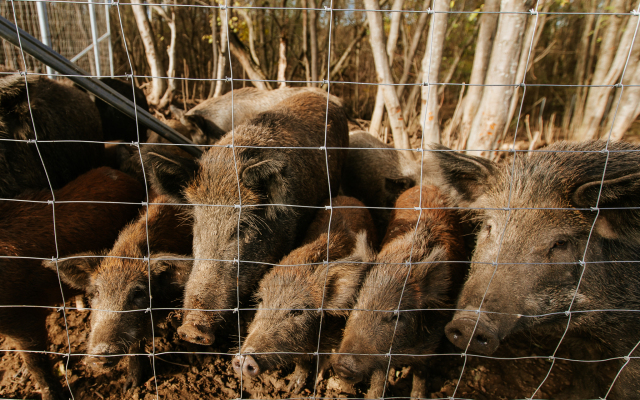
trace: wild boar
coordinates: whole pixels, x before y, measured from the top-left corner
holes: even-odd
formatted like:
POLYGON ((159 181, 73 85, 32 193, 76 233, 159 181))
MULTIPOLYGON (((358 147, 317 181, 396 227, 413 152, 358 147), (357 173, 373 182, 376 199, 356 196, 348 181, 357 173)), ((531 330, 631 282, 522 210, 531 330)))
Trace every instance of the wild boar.
MULTIPOLYGON (((256 314, 248 329, 248 335, 244 341, 239 355, 232 361, 236 375, 252 378, 267 370, 273 370, 295 363, 297 369, 287 378, 291 381, 287 390, 298 393, 303 387, 310 372, 315 369, 314 358, 311 354, 318 350, 320 334, 320 353, 329 353, 338 346, 347 313, 346 309, 351 308, 361 281, 368 266, 365 262, 373 258, 370 250, 375 243, 375 229, 369 212, 360 201, 348 197, 340 196, 333 199, 333 214, 328 210, 319 211, 311 225, 302 246, 293 251, 265 275, 255 295, 259 302, 256 314), (318 309, 328 309, 322 315, 318 309), (329 266, 323 263, 330 260, 329 266), (339 260, 348 261, 342 264, 339 260)), ((321 361, 327 361, 327 355, 321 357, 321 361)))
POLYGON ((0 198, 12 198, 26 190, 50 189, 49 180, 53 189, 58 189, 90 169, 101 165, 103 157, 104 145, 100 143, 66 142, 46 143, 36 143, 31 141, 72 140, 101 141, 103 137, 98 110, 87 94, 79 90, 68 82, 58 82, 42 76, 28 75, 26 85, 24 76, 17 74, 0 79, 0 139, 9 139, 0 141, 0 198))
MULTIPOLYGON (((233 90, 220 97, 208 99, 186 112, 171 106, 172 113, 191 133, 192 140, 197 144, 206 145, 215 144, 223 135, 233 129, 231 106, 233 102, 233 124, 237 126, 243 124, 262 112, 270 110, 280 102, 290 97, 305 93, 325 96, 325 104, 327 93, 320 88, 298 87, 290 87, 267 91, 249 87, 233 90)), ((329 99, 337 105, 342 106, 341 100, 331 94, 329 99)))
POLYGON ((123 173, 103 167, 85 173, 55 193, 55 232, 53 206, 46 203, 52 199, 50 191, 37 192, 20 196, 21 201, 3 201, 0 205, 0 251, 3 256, 0 260, 0 314, 0 333, 12 339, 20 350, 37 351, 22 354, 25 363, 42 392, 43 399, 62 399, 62 389, 59 382, 54 376, 46 354, 35 352, 47 350, 47 335, 45 320, 51 309, 36 306, 53 307, 63 303, 62 288, 65 298, 81 293, 63 285, 61 289, 56 272, 42 267, 41 260, 86 251, 98 251, 112 246, 122 227, 134 217, 145 196, 144 187, 123 173), (118 204, 109 204, 103 202, 121 202, 118 204))
MULTIPOLYGON (((58 262, 58 271, 63 282, 73 288, 82 290, 89 296, 92 310, 88 349, 87 363, 95 367, 107 369, 116 365, 121 355, 145 353, 145 342, 152 340, 151 320, 157 323, 167 318, 168 310, 153 310, 157 308, 180 308, 185 284, 190 272, 192 263, 190 254, 192 245, 192 226, 189 216, 184 214, 181 207, 168 204, 171 200, 165 196, 158 196, 151 200, 148 208, 143 208, 138 219, 124 228, 110 251, 103 253, 80 253, 58 262)), ((146 356, 128 356, 128 375, 124 388, 125 393, 128 388, 138 386, 146 380, 149 364, 146 356)), ((44 266, 56 271, 56 264, 45 260, 44 266)))
POLYGON ((151 176, 152 186, 161 193, 169 195, 176 201, 191 204, 194 218, 193 252, 195 260, 185 291, 183 324, 178 331, 183 339, 197 344, 210 345, 214 340, 214 330, 226 319, 236 318, 231 311, 247 300, 270 265, 276 263, 301 241, 317 207, 332 193, 337 193, 348 144, 347 120, 342 108, 330 102, 327 112, 326 96, 304 92, 285 100, 272 110, 259 115, 223 137, 216 147, 209 148, 198 160, 164 154, 161 146, 146 149, 144 163, 151 176), (325 120, 328 124, 325 140, 325 120))
MULTIPOLYGON (((467 193, 483 224, 478 236, 469 276, 461 292, 454 318, 446 327, 447 336, 457 347, 485 355, 494 353, 504 339, 518 332, 562 339, 561 351, 567 348, 573 359, 584 359, 583 354, 590 354, 587 359, 638 357, 640 314, 621 310, 640 310, 640 275, 635 264, 640 254, 640 147, 620 142, 587 141, 579 143, 559 142, 529 156, 517 154, 514 161, 490 176, 451 153, 440 154, 454 168, 448 172, 450 181, 463 169, 470 184, 467 193)), ((563 398, 600 398, 611 388, 610 398, 627 399, 640 397, 640 361, 631 358, 616 380, 602 371, 581 371, 569 392, 562 394, 563 398)), ((597 367, 598 363, 580 362, 582 368, 597 367)))
POLYGON ((413 369, 413 381, 412 398, 425 398, 425 367, 429 358, 416 356, 434 353, 444 337, 444 327, 453 314, 442 309, 451 308, 463 278, 465 267, 464 245, 457 211, 449 209, 449 201, 436 186, 424 186, 411 188, 399 197, 380 252, 375 259, 375 265, 369 270, 359 291, 354 309, 349 316, 340 348, 332 357, 333 370, 346 382, 356 383, 370 377, 370 387, 366 398, 382 398, 389 366, 400 367, 409 364, 413 369))

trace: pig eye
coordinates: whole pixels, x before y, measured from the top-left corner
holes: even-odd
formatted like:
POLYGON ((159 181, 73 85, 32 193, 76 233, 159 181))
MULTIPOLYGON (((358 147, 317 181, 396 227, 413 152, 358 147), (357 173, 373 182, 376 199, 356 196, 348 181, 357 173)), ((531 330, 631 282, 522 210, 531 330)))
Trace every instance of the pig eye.
POLYGON ((304 310, 300 309, 292 309, 294 310, 290 310, 290 314, 292 317, 296 317, 302 315, 304 310))
POLYGON ((385 318, 387 322, 394 323, 397 321, 400 315, 401 314, 397 311, 393 311, 395 312, 386 312, 385 318))
POLYGON ((568 241, 564 240, 557 240, 553 245, 550 250, 552 251, 559 250, 564 250, 566 249, 568 245, 568 241))
POLYGON ((485 223, 484 227, 483 228, 484 232, 488 235, 491 233, 492 227, 489 223, 485 223))
POLYGON ((134 292, 133 293, 133 299, 135 300, 139 300, 144 298, 147 296, 147 292, 144 289, 140 288, 136 288, 134 292))

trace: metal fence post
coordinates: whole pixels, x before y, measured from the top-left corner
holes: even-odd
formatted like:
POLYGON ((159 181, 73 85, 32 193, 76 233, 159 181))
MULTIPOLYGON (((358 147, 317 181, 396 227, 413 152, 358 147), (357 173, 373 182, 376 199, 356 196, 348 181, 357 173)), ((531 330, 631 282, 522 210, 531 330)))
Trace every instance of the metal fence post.
POLYGON ((96 75, 101 78, 100 65, 99 53, 98 40, 98 34, 96 16, 95 9, 94 0, 89 0, 89 11, 91 31, 92 37, 94 54, 95 62, 96 75))
POLYGON ((113 54, 111 37, 110 20, 110 15, 109 11, 113 0, 108 0, 108 4, 105 5, 105 17, 108 40, 107 42, 108 48, 108 54, 110 71, 110 75, 113 79, 114 75, 114 71, 113 54))
MULTIPOLYGON (((36 2, 39 23, 40 29, 41 40, 46 46, 51 47, 51 37, 50 33, 48 15, 46 7, 46 3, 44 1, 36 2)), ((47 76, 51 79, 53 79, 54 72, 52 68, 46 65, 47 76)))

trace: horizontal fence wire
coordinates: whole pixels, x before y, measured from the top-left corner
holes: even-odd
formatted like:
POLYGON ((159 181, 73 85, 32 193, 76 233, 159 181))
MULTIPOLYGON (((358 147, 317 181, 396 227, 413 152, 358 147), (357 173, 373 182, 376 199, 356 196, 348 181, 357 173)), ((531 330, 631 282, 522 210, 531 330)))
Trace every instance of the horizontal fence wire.
MULTIPOLYGON (((454 10, 456 2, 447 2, 447 11, 437 7, 442 0, 434 0, 424 9, 415 1, 412 4, 417 9, 394 9, 390 2, 381 2, 390 9, 371 9, 359 1, 283 1, 282 6, 268 4, 260 6, 217 0, 211 3, 178 4, 177 2, 143 3, 145 13, 155 27, 162 26, 158 47, 170 46, 164 25, 169 17, 160 17, 176 10, 191 12, 192 23, 200 12, 210 22, 219 39, 210 36, 214 48, 227 48, 219 57, 228 65, 219 77, 189 76, 188 56, 202 47, 195 46, 179 50, 183 56, 182 76, 150 76, 149 68, 140 72, 137 66, 145 58, 140 42, 145 39, 134 32, 136 23, 132 14, 132 4, 118 1, 86 2, 86 1, 46 0, 52 49, 69 60, 85 52, 76 62, 89 76, 121 78, 130 85, 134 105, 137 101, 136 87, 143 87, 149 95, 154 80, 168 81, 181 94, 186 109, 190 82, 193 83, 193 99, 196 98, 196 85, 201 84, 200 97, 210 84, 212 94, 217 83, 225 83, 233 106, 239 89, 247 85, 318 85, 327 92, 322 143, 318 147, 255 145, 244 144, 238 110, 227 105, 233 129, 226 136, 228 144, 193 144, 145 143, 146 132, 141 132, 136 118, 136 140, 120 144, 139 165, 144 194, 141 201, 69 200, 59 196, 52 177, 57 166, 44 161, 51 146, 85 144, 114 145, 109 141, 47 138, 47 127, 34 119, 41 106, 35 97, 39 93, 27 78, 32 76, 49 77, 46 66, 22 50, 3 40, 0 62, 7 70, 0 73, 7 75, 18 71, 24 79, 28 121, 23 124, 33 137, 14 137, 2 119, 9 113, 0 87, 0 103, 3 109, 0 116, 0 146, 30 145, 48 182, 47 197, 32 198, 31 196, 5 197, 0 195, 0 207, 42 207, 49 217, 26 238, 14 233, 16 227, 7 222, 7 241, 29 241, 41 234, 39 231, 53 228, 53 254, 47 257, 36 257, 25 250, 24 253, 9 252, 0 255, 0 270, 7 271, 4 285, 14 285, 9 276, 16 268, 48 268, 56 273, 56 291, 60 296, 55 301, 44 304, 22 304, 14 299, 0 295, 0 335, 5 335, 16 343, 0 341, 1 364, 13 369, 12 362, 27 366, 25 372, 36 366, 35 357, 46 355, 57 366, 54 380, 63 385, 64 397, 83 398, 95 393, 100 398, 135 397, 170 398, 175 396, 188 396, 184 398, 237 398, 238 399, 277 397, 297 400, 303 398, 329 399, 339 397, 396 399, 419 395, 421 398, 476 399, 497 396, 489 386, 503 379, 503 374, 513 378, 513 369, 523 369, 527 387, 520 385, 523 398, 551 398, 559 394, 552 390, 567 389, 569 385, 557 382, 577 376, 585 379, 604 382, 597 398, 619 398, 625 389, 619 385, 630 385, 626 396, 633 398, 634 390, 640 390, 635 382, 638 378, 638 331, 626 319, 636 318, 638 288, 627 288, 638 281, 634 267, 640 260, 627 258, 638 251, 622 252, 615 260, 594 259, 603 241, 618 235, 621 226, 637 223, 636 215, 640 206, 634 206, 632 200, 620 206, 611 206, 610 198, 621 194, 607 187, 607 182, 621 178, 614 162, 624 156, 630 157, 640 151, 637 146, 618 148, 613 144, 614 124, 622 106, 624 91, 637 90, 639 83, 634 83, 631 75, 640 70, 637 39, 640 24, 640 4, 623 5, 635 7, 626 12, 600 12, 594 5, 592 12, 572 12, 550 11, 543 0, 526 2, 526 11, 487 11, 479 6, 477 9, 454 10), (414 82, 384 83, 381 74, 368 81, 332 76, 341 18, 352 18, 360 12, 363 29, 373 38, 375 30, 373 15, 382 16, 383 31, 393 25, 393 14, 402 14, 405 17, 430 15, 426 29, 425 52, 430 56, 422 64, 424 71, 415 64, 423 78, 431 76, 432 67, 441 74, 440 65, 433 65, 436 17, 475 19, 492 16, 526 17, 520 38, 513 38, 513 42, 522 40, 524 71, 520 82, 492 84, 488 76, 486 83, 430 82, 428 77, 414 82), (510 129, 509 120, 499 146, 480 148, 440 148, 427 142, 428 125, 433 117, 422 111, 417 118, 422 135, 409 142, 409 149, 395 142, 397 139, 391 132, 395 147, 332 147, 330 136, 334 128, 330 122, 331 96, 341 92, 341 88, 419 89, 421 109, 429 110, 431 100, 445 102, 445 95, 430 96, 441 88, 461 90, 460 99, 471 88, 505 88, 507 100, 513 99, 515 130, 510 129), (285 13, 315 11, 327 33, 323 49, 326 55, 318 63, 324 74, 316 80, 246 78, 246 72, 231 49, 234 45, 230 35, 239 33, 240 12, 268 12, 277 23, 277 29, 286 29, 277 21, 277 11, 282 13, 282 24, 285 24, 285 13), (603 18, 596 29, 605 29, 618 17, 620 33, 615 44, 617 51, 630 27, 633 30, 619 75, 609 80, 610 84, 586 84, 581 82, 540 83, 530 73, 536 62, 536 37, 552 23, 561 26, 561 18, 603 18), (534 107, 525 112, 525 103, 530 104, 531 92, 547 89, 588 90, 596 87, 611 90, 599 149, 519 148, 519 142, 530 129, 529 113, 533 116, 534 107), (401 154, 413 156, 419 172, 415 184, 419 188, 417 206, 348 206, 334 204, 342 191, 332 184, 332 163, 340 150, 401 154), (321 154, 323 173, 326 175, 328 205, 283 203, 277 198, 254 199, 253 194, 242 181, 247 166, 240 157, 241 152, 282 150, 282 155, 302 150, 321 154), (68 222, 60 222, 61 207, 80 206, 135 206, 140 209, 135 215, 143 226, 143 245, 136 249, 136 255, 114 255, 104 248, 102 252, 66 254, 68 244, 60 232, 68 222), (404 261, 393 262, 377 259, 375 254, 369 259, 336 258, 330 237, 339 237, 343 228, 332 224, 335 218, 340 223, 340 212, 368 210, 372 213, 389 213, 391 216, 412 214, 411 227, 404 233, 412 239, 404 261), (227 151, 233 163, 224 189, 230 193, 210 194, 209 198, 228 197, 219 203, 190 201, 206 179, 196 174, 203 174, 206 162, 187 174, 190 181, 180 182, 180 185, 190 185, 182 199, 154 202, 158 183, 151 179, 159 165, 147 160, 147 150, 152 153, 155 149, 180 149, 180 146, 196 146, 206 152, 204 157, 222 157, 227 151), (523 172, 520 164, 531 157, 552 157, 558 154, 575 159, 581 156, 604 156, 604 168, 598 171, 593 191, 596 201, 588 207, 557 200, 564 193, 533 193, 545 199, 521 201, 528 184, 526 173, 535 174, 535 165, 523 172), (273 214, 283 218, 308 212, 326 212, 329 217, 320 261, 288 262, 284 260, 242 259, 244 248, 276 235, 264 217, 256 217, 258 213, 273 214), (442 171, 431 170, 434 157, 465 154, 469 156, 485 156, 498 171, 495 176, 484 176, 484 185, 503 185, 505 200, 488 195, 477 202, 457 199, 466 204, 422 206, 426 191, 432 182, 442 190, 468 184, 471 171, 460 171, 452 182, 431 178, 442 171), (476 246, 485 246, 484 237, 492 234, 498 238, 493 243, 495 250, 484 255, 478 249, 467 261, 437 258, 444 247, 434 246, 431 257, 422 255, 424 242, 433 236, 422 231, 425 224, 433 223, 434 212, 462 215, 461 221, 474 227, 467 235, 476 246), (189 272, 195 277, 195 271, 225 265, 232 268, 233 287, 225 287, 224 277, 215 277, 211 294, 217 295, 225 288, 230 299, 224 307, 208 307, 202 299, 212 296, 207 293, 198 293, 200 305, 183 305, 182 298, 174 299, 172 307, 161 305, 172 284, 185 286, 187 294, 192 281, 154 281, 162 273, 177 269, 176 263, 186 262, 193 266, 189 272), (463 285, 461 281, 458 293, 474 284, 478 287, 476 303, 463 308, 454 296, 428 308, 405 306, 415 298, 432 294, 420 292, 414 279, 422 271, 455 266, 470 269, 468 281, 463 285), (386 280, 396 279, 399 293, 387 293, 394 303, 390 306, 360 306, 357 290, 348 308, 331 304, 337 290, 333 271, 349 268, 366 270, 359 279, 358 290, 381 293, 388 282, 367 286, 368 279, 386 267, 386 280), (155 249, 153 210, 178 209, 182 224, 195 225, 193 254, 166 254, 155 249), (531 261, 537 248, 527 249, 520 247, 531 244, 525 240, 514 242, 514 230, 524 235, 549 225, 549 220, 561 227, 563 239, 551 245, 576 246, 577 259, 554 262, 549 258, 531 261), (452 345, 443 332, 432 352, 413 352, 423 343, 406 343, 417 340, 407 336, 407 324, 415 323, 414 330, 422 331, 444 330, 442 319, 460 315, 471 321, 466 345, 452 345), (286 277, 303 276, 310 281, 311 275, 319 275, 317 291, 309 291, 306 282, 293 280, 295 287, 280 286, 275 305, 263 304, 266 300, 256 283, 251 295, 241 294, 241 283, 245 284, 247 271, 261 267, 272 271, 283 283, 286 277), (550 312, 530 305, 519 312, 510 311, 519 300, 509 291, 532 287, 539 282, 518 282, 522 275, 542 280, 537 275, 553 269, 559 282, 547 282, 548 285, 558 284, 558 297, 548 301, 550 312), (27 312, 49 312, 49 331, 63 332, 56 342, 41 343, 42 348, 26 348, 11 323, 20 318, 15 309, 27 312), (573 331, 580 328, 607 336, 599 331, 600 325, 583 327, 581 324, 623 320, 611 331, 624 330, 625 335, 636 345, 627 346, 625 353, 600 351, 597 355, 588 345, 608 347, 607 337, 578 345, 572 338, 573 331), (603 273, 605 268, 626 268, 629 280, 611 288, 600 288, 599 294, 631 297, 625 300, 632 307, 609 307, 607 302, 589 303, 585 293, 593 289, 594 274, 603 273), (200 338, 202 346, 179 340, 176 325, 199 312, 223 326, 215 332, 215 341, 206 343, 200 338), (119 293, 100 293, 98 275, 110 266, 119 265, 106 275, 108 279, 122 279, 128 274, 138 273, 135 283, 121 283, 122 293, 132 289, 132 295, 125 300, 135 305, 126 309, 106 308, 100 297, 119 293), (262 337, 276 341, 284 336, 288 349, 267 348, 266 351, 258 351, 245 344, 252 332, 249 324, 267 324, 257 317, 271 315, 288 315, 281 323, 282 332, 276 331, 262 337), (114 322, 110 329, 120 330, 128 337, 121 339, 117 351, 92 353, 94 329, 107 321, 123 318, 122 327, 114 322), (374 360, 375 368, 362 383, 340 380, 335 361, 339 356, 351 357, 351 360, 374 360), (347 318, 367 314, 372 322, 367 331, 371 336, 353 348, 363 348, 371 351, 340 351, 342 335, 359 327, 348 325, 347 318), (516 331, 494 333, 500 345, 498 351, 485 354, 477 350, 472 341, 491 341, 491 330, 498 330, 500 322, 524 327, 519 335, 516 331), (86 287, 93 287, 85 293, 68 283, 67 262, 79 264, 87 272, 86 287), (99 58, 93 58, 89 5, 96 8, 98 38, 109 33, 109 44, 105 41, 98 43, 99 58), (252 369, 244 367, 257 360, 272 359, 264 378, 245 376, 252 369), (128 360, 128 368, 121 365, 116 370, 92 370, 88 364, 104 365, 124 357, 128 360), (507 285, 503 309, 496 309, 495 285, 507 285), (148 377, 138 382, 132 374, 141 363, 149 363, 148 377), (570 290, 560 293, 564 288, 559 275, 569 274, 576 279, 570 290), (308 323, 299 326, 299 331, 283 330, 297 318, 308 318, 308 323), (114 62, 111 46, 118 55, 117 73, 104 73, 107 65, 114 62), (518 225, 529 220, 524 215, 538 215, 540 227, 518 225), (552 303, 562 296, 563 304, 569 305, 560 311, 553 310, 552 303), (231 238, 221 237, 222 225, 232 225, 231 238), (556 324, 537 337, 536 325, 556 324), (224 215, 216 220, 219 226, 204 220, 205 215, 224 215), (584 228, 578 237, 577 229, 568 223, 579 219, 584 228), (312 307, 299 300, 312 297, 319 302, 312 307), (134 383, 133 391, 121 392, 118 386, 134 383), (221 250, 217 241, 233 243, 229 249, 221 250), (486 278, 479 283, 472 280, 482 271, 486 278), (102 373, 114 381, 97 383, 102 373), (507 259, 518 251, 524 255, 518 260, 507 259), (207 246, 219 251, 212 257, 207 246), (575 346, 588 346, 572 354, 575 346), (312 344, 301 350, 305 340, 312 344), (440 384, 436 390, 429 379, 440 384), (502 226, 492 219, 502 218, 502 226), (596 366, 598 369, 584 369, 584 366, 596 366), (239 371, 233 372, 239 359, 239 371), (258 231, 258 236, 244 236, 258 231), (37 264, 35 267, 27 264, 30 260, 37 264), (313 335, 303 330, 311 327, 313 335), (375 335, 385 335, 386 342, 375 335), (89 298, 90 305, 82 304, 89 298)), ((38 0, 11 0, 0 3, 0 15, 39 39, 41 28, 36 7, 38 0)), ((6 370, 0 375, 0 395, 8 398, 31 398, 39 389, 45 398, 52 393, 41 387, 43 380, 23 378, 32 373, 6 370), (24 376, 20 383, 8 375, 24 376)), ((529 137, 530 143, 542 139, 544 102, 539 109, 540 129, 537 138, 529 137)), ((537 297, 529 293, 517 293, 530 302, 537 297)), ((402 48, 411 39, 406 31, 404 34, 402 48)), ((66 75, 56 74, 55 80, 60 83, 66 75)), ((287 185, 275 178, 271 185, 287 185)), ((183 168, 163 154, 158 156, 183 168)), ((11 214, 2 217, 10 222, 16 215, 11 214)), ((295 69, 310 61, 301 59, 295 69)), ((618 247, 628 243, 618 237, 618 247)), ((158 117, 167 118, 160 110, 155 111, 158 117)), ((6 286, 6 293, 13 293, 15 288, 6 286)), ((578 182, 582 171, 574 171, 578 182)), ((628 190, 637 191, 632 181, 628 190)), ((385 235, 392 238, 395 233, 390 230, 385 235)), ((177 95, 172 104, 181 104, 177 95)), ((554 176, 547 175, 551 185, 554 176)), ((16 277, 15 281, 30 284, 16 277)), ((211 65, 220 61, 212 58, 211 65)), ((190 25, 181 20, 182 27, 190 25)))

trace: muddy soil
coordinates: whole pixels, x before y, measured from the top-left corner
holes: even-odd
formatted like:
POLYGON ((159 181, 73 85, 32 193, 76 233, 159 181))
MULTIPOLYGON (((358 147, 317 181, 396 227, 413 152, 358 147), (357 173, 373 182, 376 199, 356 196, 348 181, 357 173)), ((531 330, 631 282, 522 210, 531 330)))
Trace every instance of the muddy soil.
MULTIPOLYGON (((85 353, 89 319, 89 311, 68 310, 67 317, 72 354, 67 363, 66 357, 56 355, 50 356, 62 384, 66 387, 67 381, 75 399, 154 399, 157 395, 164 399, 309 398, 315 396, 321 398, 363 398, 367 388, 363 383, 353 386, 344 385, 328 370, 314 389, 314 379, 310 378, 300 394, 287 391, 289 371, 279 371, 267 374, 256 380, 247 380, 241 385, 232 368, 230 349, 208 348, 198 346, 190 347, 179 341, 173 328, 159 329, 155 341, 155 373, 142 386, 123 393, 122 388, 126 380, 126 362, 122 361, 111 371, 96 371, 84 364, 80 355, 85 353), (204 350, 210 354, 193 354, 204 350)), ((569 386, 573 366, 569 362, 558 361, 553 365, 548 359, 536 358, 503 360, 469 356, 462 377, 464 358, 457 354, 434 357, 430 373, 428 397, 447 399, 455 394, 455 398, 484 400, 491 399, 516 399, 529 398, 540 384, 544 382, 534 398, 551 398, 569 386)), ((15 399, 39 399, 40 395, 29 375, 22 367, 21 359, 16 352, 0 351, 0 397, 15 399)), ((48 319, 51 352, 67 353, 67 336, 62 312, 53 312, 48 319)), ((409 396, 411 389, 411 370, 406 369, 390 371, 385 397, 403 398, 409 396)), ((506 345, 495 357, 508 358, 548 354, 552 351, 537 343, 519 340, 506 345)), ((8 340, 0 339, 0 349, 13 348, 8 340)), ((454 353, 455 349, 448 347, 442 351, 454 353)), ((147 344, 147 351, 152 352, 152 346, 147 344)))

